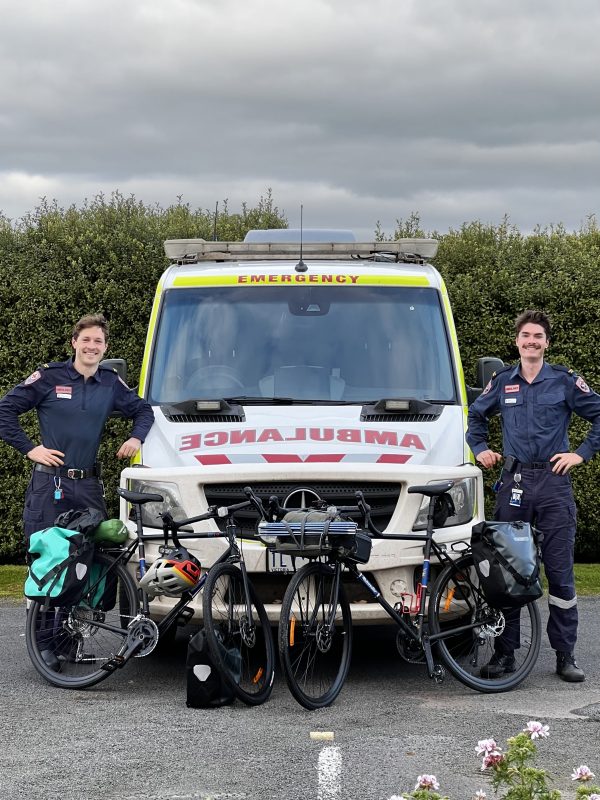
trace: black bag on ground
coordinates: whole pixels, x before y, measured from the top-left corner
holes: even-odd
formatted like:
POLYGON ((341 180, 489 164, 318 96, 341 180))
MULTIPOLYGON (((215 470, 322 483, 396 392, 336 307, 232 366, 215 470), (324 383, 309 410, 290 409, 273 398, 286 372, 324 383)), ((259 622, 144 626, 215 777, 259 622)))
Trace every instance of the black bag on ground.
POLYGON ((515 522, 483 521, 472 528, 471 545, 475 567, 486 599, 494 608, 518 608, 541 597, 543 593, 540 578, 540 559, 536 540, 530 524, 519 521, 515 522))
POLYGON ((235 698, 234 694, 222 679, 209 654, 204 630, 201 629, 189 639, 186 663, 187 683, 187 698, 186 705, 190 708, 215 708, 232 703, 235 698))

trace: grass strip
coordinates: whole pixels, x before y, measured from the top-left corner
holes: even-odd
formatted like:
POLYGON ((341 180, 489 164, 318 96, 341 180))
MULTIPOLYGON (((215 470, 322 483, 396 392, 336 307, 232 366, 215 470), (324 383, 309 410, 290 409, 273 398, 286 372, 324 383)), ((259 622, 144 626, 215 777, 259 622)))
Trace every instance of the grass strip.
MULTIPOLYGON (((22 597, 23 587, 26 577, 27 567, 20 565, 0 565, 0 599, 8 599, 17 600, 22 597)), ((575 564, 576 589, 579 596, 587 596, 600 595, 600 564, 575 564)))

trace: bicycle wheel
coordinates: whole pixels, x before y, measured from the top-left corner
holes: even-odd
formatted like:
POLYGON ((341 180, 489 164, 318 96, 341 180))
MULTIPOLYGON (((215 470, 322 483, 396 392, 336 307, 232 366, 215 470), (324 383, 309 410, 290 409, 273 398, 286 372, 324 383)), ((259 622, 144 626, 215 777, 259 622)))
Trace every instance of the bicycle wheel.
POLYGON ((279 628, 279 652, 283 671, 290 690, 297 701, 307 709, 312 710, 330 705, 341 691, 349 669, 352 645, 352 625, 350 608, 344 588, 340 581, 337 597, 333 597, 335 572, 332 568, 317 561, 306 565, 294 574, 286 590, 283 600, 279 628), (335 612, 333 626, 330 626, 331 610, 335 612))
POLYGON ((124 566, 106 555, 99 553, 94 556, 90 579, 79 599, 68 606, 44 609, 43 603, 33 601, 28 609, 26 629, 26 641, 28 652, 34 667, 43 678, 57 687, 79 689, 94 685, 106 678, 111 673, 101 668, 119 651, 125 641, 127 626, 138 611, 139 604, 136 585, 124 566))
POLYGON ((541 624, 539 611, 535 602, 522 607, 520 615, 520 646, 514 652, 514 670, 495 677, 483 676, 481 670, 490 660, 495 652, 495 643, 506 627, 505 612, 491 607, 486 601, 479 585, 471 554, 467 554, 445 568, 440 574, 433 588, 429 603, 429 628, 432 635, 442 632, 444 636, 436 642, 440 656, 452 674, 464 684, 480 692, 491 693, 508 691, 521 683, 532 670, 539 652, 541 640, 541 624))
POLYGON ((249 597, 245 593, 243 576, 240 568, 232 564, 223 563, 210 568, 203 592, 203 609, 204 627, 208 649, 217 670, 236 696, 248 705, 257 705, 266 701, 271 694, 274 675, 274 648, 268 616, 252 585, 248 581, 249 597), (248 601, 251 609, 251 620, 248 613, 248 601))

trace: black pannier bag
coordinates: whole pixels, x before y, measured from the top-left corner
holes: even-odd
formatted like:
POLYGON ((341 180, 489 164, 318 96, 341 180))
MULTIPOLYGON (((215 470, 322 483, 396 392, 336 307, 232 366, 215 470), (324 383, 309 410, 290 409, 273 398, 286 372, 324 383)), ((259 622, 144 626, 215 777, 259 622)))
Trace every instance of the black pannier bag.
MULTIPOLYGON (((186 705, 190 708, 214 708, 233 703, 235 697, 230 688, 225 684, 208 651, 204 630, 201 629, 189 639, 186 663, 187 687, 187 698, 186 705)), ((238 651, 231 651, 230 656, 233 664, 240 659, 238 651)))
POLYGON ((484 521, 473 527, 471 542, 474 564, 486 599, 494 608, 518 608, 541 597, 543 593, 540 578, 540 559, 536 539, 530 524, 519 521, 514 522, 484 521))

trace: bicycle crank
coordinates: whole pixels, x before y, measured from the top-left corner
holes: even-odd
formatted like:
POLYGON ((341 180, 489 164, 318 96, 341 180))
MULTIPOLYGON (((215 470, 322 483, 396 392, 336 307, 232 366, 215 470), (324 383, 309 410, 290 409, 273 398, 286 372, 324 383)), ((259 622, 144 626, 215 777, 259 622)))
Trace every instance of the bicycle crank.
POLYGON ((111 672, 124 666, 131 657, 144 657, 150 654, 155 648, 158 642, 159 634, 157 626, 150 618, 139 616, 132 620, 128 626, 126 639, 123 645, 115 656, 102 665, 102 669, 106 671, 111 672))

